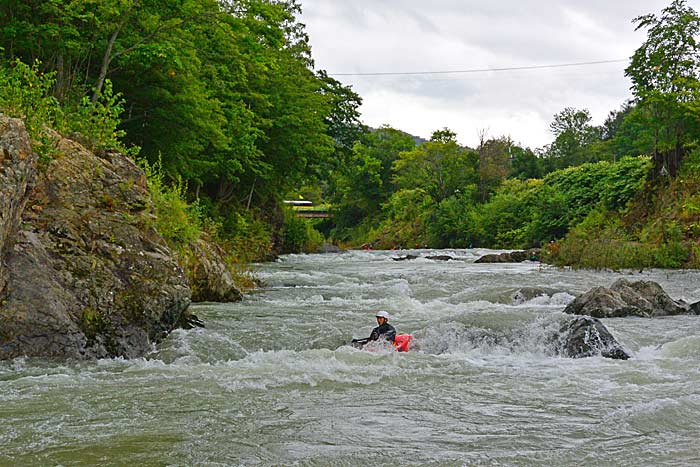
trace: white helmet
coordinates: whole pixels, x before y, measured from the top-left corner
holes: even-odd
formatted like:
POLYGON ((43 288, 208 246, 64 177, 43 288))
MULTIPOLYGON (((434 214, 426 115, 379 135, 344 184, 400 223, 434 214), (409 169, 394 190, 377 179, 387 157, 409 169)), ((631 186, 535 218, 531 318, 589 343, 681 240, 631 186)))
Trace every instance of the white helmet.
POLYGON ((388 312, 384 311, 378 311, 375 316, 377 317, 381 317, 387 319, 385 320, 389 320, 390 316, 389 316, 388 312))

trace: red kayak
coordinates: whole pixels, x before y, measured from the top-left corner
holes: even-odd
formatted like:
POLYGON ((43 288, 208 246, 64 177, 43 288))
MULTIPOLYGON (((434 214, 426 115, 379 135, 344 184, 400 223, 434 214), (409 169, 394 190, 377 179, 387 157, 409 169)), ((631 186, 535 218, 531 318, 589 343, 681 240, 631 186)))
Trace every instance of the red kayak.
MULTIPOLYGON (((353 339, 351 345, 356 348, 371 351, 376 351, 381 350, 383 345, 389 346, 387 341, 378 342, 380 341, 371 341, 367 338, 365 339, 353 339)), ((409 334, 400 334, 395 336, 395 339, 392 345, 397 352, 408 352, 413 336, 409 334)))
POLYGON ((409 334, 400 334, 396 336, 393 345, 398 352, 408 352, 410 344, 413 336, 409 334))

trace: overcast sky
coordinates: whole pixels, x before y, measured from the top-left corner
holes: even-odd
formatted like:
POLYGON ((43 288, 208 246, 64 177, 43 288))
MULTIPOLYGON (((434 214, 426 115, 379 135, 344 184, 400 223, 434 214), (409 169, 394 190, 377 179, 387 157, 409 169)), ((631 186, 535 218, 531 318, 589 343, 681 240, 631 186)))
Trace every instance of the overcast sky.
MULTIPOLYGON (((646 38, 646 32, 634 30, 632 19, 643 14, 660 12, 672 0, 431 0, 301 0, 303 9, 302 20, 310 36, 316 67, 331 73, 423 72, 521 67, 628 59, 646 38)), ((363 97, 362 122, 374 127, 386 124, 427 139, 434 130, 447 127, 456 132, 460 143, 475 147, 480 131, 486 130, 489 137, 511 136, 515 142, 535 149, 553 141, 548 127, 554 114, 569 106, 591 111, 594 124, 601 124, 610 110, 617 109, 630 95, 630 83, 623 73, 628 61, 614 63, 512 71, 392 76, 334 76, 363 97)), ((688 4, 700 12, 700 0, 689 0, 688 4)))

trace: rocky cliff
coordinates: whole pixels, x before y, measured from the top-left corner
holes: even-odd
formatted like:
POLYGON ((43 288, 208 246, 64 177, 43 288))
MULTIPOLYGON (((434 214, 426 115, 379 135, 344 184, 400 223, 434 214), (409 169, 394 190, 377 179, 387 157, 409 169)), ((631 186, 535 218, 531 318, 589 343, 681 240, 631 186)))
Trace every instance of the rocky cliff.
POLYGON ((0 298, 7 283, 8 271, 1 261, 6 257, 14 241, 28 197, 29 190, 36 176, 36 168, 37 156, 32 153, 31 146, 24 125, 20 120, 4 118, 0 114, 0 298))
POLYGON ((152 213, 144 174, 130 159, 117 152, 93 153, 73 141, 54 135, 55 156, 39 171, 23 122, 0 115, 0 273, 0 359, 22 355, 48 357, 93 358, 117 356, 134 357, 145 353, 180 322, 190 302, 190 291, 185 275, 163 240, 152 227, 152 213))

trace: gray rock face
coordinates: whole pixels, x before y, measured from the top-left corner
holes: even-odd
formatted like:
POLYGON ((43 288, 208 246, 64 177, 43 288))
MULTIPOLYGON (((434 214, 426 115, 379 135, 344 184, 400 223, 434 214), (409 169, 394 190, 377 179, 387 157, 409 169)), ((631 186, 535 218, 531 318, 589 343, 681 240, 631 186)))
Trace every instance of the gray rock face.
POLYGON ((598 319, 586 316, 580 317, 576 317, 567 323, 562 327, 560 340, 561 346, 560 352, 562 356, 573 358, 580 358, 598 355, 608 358, 625 360, 631 357, 618 342, 606 327, 598 319))
POLYGON ((475 261, 477 263, 513 263, 522 262, 528 260, 538 261, 539 259, 541 250, 537 249, 516 251, 498 254, 488 254, 483 256, 475 261))
MULTIPOLYGON (((3 299, 0 303, 0 358, 11 358, 23 355, 41 357, 96 358, 116 356, 133 357, 142 355, 179 323, 190 302, 190 292, 185 275, 162 239, 153 228, 150 199, 142 171, 128 158, 116 152, 101 153, 99 157, 78 144, 55 135, 58 153, 45 170, 28 169, 28 175, 36 173, 35 185, 18 222, 14 221, 9 235, 3 234, 2 250, 6 254, 0 270, 7 279, 3 299), (15 238, 16 242, 8 243, 5 238, 15 238)), ((13 201, 14 212, 26 202, 20 198, 21 190, 15 188, 13 201)), ((2 193, 11 192, 15 180, 0 179, 2 193)), ((0 140, 7 137, 7 123, 0 123, 0 140)), ((25 133, 19 140, 29 141, 25 133)), ((11 153, 4 145, 3 154, 11 153)))
POLYGON ((698 315, 700 315, 700 301, 699 301, 689 305, 689 309, 691 313, 698 315))
POLYGON ((242 300, 242 294, 235 282, 224 260, 225 252, 218 246, 200 239, 191 246, 192 257, 183 259, 192 291, 192 302, 233 302, 242 300))
POLYGON ((17 231, 21 221, 21 217, 28 199, 32 184, 36 176, 36 166, 37 156, 32 151, 30 142, 24 124, 21 120, 8 118, 0 114, 0 300, 7 283, 7 268, 2 268, 2 263, 6 258, 14 243, 17 231))
POLYGON ((610 288, 600 287, 594 288, 577 298, 565 308, 564 313, 580 315, 587 315, 598 318, 621 317, 629 316, 650 317, 670 316, 675 315, 693 313, 691 306, 682 301, 675 301, 669 297, 659 284, 652 281, 643 281, 631 282, 625 279, 618 279, 610 288))

